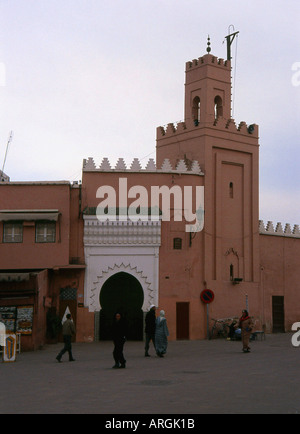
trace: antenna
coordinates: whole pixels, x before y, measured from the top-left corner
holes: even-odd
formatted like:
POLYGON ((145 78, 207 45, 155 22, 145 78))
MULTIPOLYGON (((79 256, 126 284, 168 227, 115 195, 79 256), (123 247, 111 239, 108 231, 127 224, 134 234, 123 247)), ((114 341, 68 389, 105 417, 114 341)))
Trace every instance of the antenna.
MULTIPOLYGON (((234 30, 235 30, 234 26, 231 24, 228 28, 228 36, 225 37, 227 41, 227 61, 231 61, 232 58, 231 53, 231 46, 235 38, 239 33, 239 31, 235 32, 234 30), (230 30, 231 26, 234 32, 230 34, 230 30)), ((236 78, 237 52, 237 42, 236 44, 236 54, 235 59, 234 76, 233 91, 232 98, 232 102, 231 115, 233 118, 234 114, 234 110, 235 94, 235 82, 236 78)))
POLYGON ((8 152, 9 147, 13 137, 13 132, 11 131, 9 136, 6 148, 6 150, 3 164, 2 171, 4 174, 4 169, 5 165, 8 152))
MULTIPOLYGON (((235 37, 239 32, 240 31, 238 31, 231 34, 227 34, 229 35, 225 37, 227 41, 227 60, 229 60, 230 61, 232 57, 231 56, 231 46, 235 37)), ((230 31, 230 27, 232 26, 234 31, 234 26, 232 25, 230 25, 228 29, 228 33, 230 31)))

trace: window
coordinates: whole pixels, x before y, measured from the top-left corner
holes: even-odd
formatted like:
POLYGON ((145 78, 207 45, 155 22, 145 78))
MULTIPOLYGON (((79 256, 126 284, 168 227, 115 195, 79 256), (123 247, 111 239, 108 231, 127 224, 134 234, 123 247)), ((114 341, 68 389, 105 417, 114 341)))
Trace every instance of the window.
POLYGON ((4 223, 3 240, 4 243, 22 243, 23 239, 23 224, 21 223, 4 223))
POLYGON ((234 277, 234 268, 233 264, 230 264, 230 280, 233 281, 234 277))
POLYGON ((56 232, 56 223, 54 222, 49 222, 43 223, 39 222, 41 223, 36 223, 36 243, 53 243, 55 242, 56 232))
POLYGON ((200 121, 200 99, 199 97, 195 97, 193 101, 193 105, 192 109, 194 122, 195 126, 198 126, 200 121))
POLYGON ((176 250, 181 250, 182 248, 182 239, 180 238, 174 238, 173 241, 173 248, 176 250))
POLYGON ((222 100, 220 96, 216 96, 214 101, 215 115, 215 119, 219 119, 218 118, 223 116, 223 105, 222 100))

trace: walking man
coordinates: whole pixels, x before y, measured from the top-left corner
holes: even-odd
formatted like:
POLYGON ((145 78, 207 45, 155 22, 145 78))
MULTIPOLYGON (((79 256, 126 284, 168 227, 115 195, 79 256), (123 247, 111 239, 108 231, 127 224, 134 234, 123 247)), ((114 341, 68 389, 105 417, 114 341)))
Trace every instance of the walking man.
POLYGON ((155 349, 155 338, 156 318, 155 312, 156 310, 156 306, 151 304, 149 312, 146 314, 145 321, 145 332, 146 336, 145 347, 145 357, 150 357, 149 352, 150 341, 152 340, 155 349))
POLYGON ((68 352, 69 356, 69 361, 71 362, 75 361, 72 354, 72 336, 75 335, 75 327, 73 322, 71 318, 71 314, 67 314, 66 318, 67 318, 65 322, 63 324, 63 330, 62 328, 64 343, 65 345, 61 352, 60 352, 56 358, 57 361, 60 362, 63 355, 67 352, 68 352))
POLYGON ((124 357, 123 351, 124 345, 126 341, 127 327, 125 320, 120 313, 116 312, 113 323, 112 331, 114 346, 113 356, 115 361, 115 366, 114 364, 113 369, 126 368, 126 361, 124 357))

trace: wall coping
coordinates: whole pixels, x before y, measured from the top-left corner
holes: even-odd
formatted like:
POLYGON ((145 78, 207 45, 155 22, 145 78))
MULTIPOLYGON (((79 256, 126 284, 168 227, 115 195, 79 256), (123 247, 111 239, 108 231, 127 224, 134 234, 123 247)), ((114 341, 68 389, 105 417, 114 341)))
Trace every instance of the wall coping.
POLYGON ((283 236, 285 237, 300 238, 300 232, 299 225, 295 224, 292 229, 291 223, 287 223, 283 226, 282 222, 278 222, 274 229, 274 225, 272 221, 268 221, 266 226, 263 221, 264 220, 259 220, 259 233, 261 234, 268 235, 283 236))
POLYGON ((114 172, 157 173, 175 173, 182 174, 199 175, 204 176, 198 161, 195 160, 190 163, 192 164, 188 166, 185 160, 180 160, 174 168, 169 159, 165 159, 161 167, 157 169, 154 159, 149 159, 149 160, 145 168, 142 168, 140 160, 138 158, 134 158, 129 168, 127 166, 123 158, 119 158, 115 166, 116 167, 112 167, 108 158, 103 158, 103 159, 99 167, 96 167, 93 157, 88 158, 83 160, 83 172, 114 172))

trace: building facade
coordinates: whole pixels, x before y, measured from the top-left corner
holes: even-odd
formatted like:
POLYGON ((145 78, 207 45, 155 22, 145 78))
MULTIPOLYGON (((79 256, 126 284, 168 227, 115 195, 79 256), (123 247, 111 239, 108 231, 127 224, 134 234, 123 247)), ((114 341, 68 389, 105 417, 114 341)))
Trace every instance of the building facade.
POLYGON ((211 289, 216 296, 209 306, 210 318, 237 317, 246 306, 255 319, 257 328, 272 332, 290 330, 293 323, 299 320, 300 242, 299 225, 265 223, 259 220, 259 133, 257 124, 235 123, 231 116, 231 63, 207 54, 186 64, 184 121, 157 128, 156 162, 151 158, 144 169, 136 158, 128 168, 121 157, 113 168, 105 157, 98 168, 91 157, 83 161, 82 182, 76 185, 67 182, 45 183, 17 183, 8 181, 0 183, 0 315, 15 317, 15 328, 21 332, 24 348, 34 349, 57 338, 57 324, 68 310, 72 313, 76 326, 76 341, 110 339, 112 317, 118 309, 127 317, 130 339, 143 340, 144 315, 152 304, 166 311, 171 339, 204 339, 207 335, 207 306, 200 299, 201 291, 211 289), (27 315, 27 330, 21 319, 27 315))

